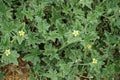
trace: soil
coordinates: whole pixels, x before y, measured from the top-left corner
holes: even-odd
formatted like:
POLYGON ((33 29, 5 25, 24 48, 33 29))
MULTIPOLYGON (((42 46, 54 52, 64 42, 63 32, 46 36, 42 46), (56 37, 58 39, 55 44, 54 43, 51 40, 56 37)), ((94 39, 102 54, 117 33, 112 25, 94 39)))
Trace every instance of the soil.
POLYGON ((15 65, 11 63, 6 65, 2 68, 2 72, 4 73, 5 80, 29 80, 29 78, 30 73, 29 64, 27 62, 23 61, 21 55, 18 59, 18 61, 19 65, 15 65))

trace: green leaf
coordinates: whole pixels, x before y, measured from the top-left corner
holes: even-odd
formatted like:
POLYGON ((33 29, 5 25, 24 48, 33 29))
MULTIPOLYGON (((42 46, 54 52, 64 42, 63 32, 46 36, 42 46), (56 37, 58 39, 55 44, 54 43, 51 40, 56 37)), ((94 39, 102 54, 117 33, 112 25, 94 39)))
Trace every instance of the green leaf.
POLYGON ((60 72, 62 72, 62 76, 64 76, 70 74, 71 68, 73 64, 72 62, 65 63, 61 61, 60 60, 58 65, 60 68, 60 72))
POLYGON ((39 32, 44 32, 45 33, 48 29, 50 26, 45 20, 43 20, 38 16, 36 16, 36 20, 38 24, 38 26, 37 27, 39 32))
POLYGON ((51 44, 45 44, 45 48, 44 46, 45 50, 44 55, 50 56, 50 60, 52 60, 54 58, 59 59, 59 57, 57 53, 56 55, 57 50, 54 46, 53 48, 51 44))
POLYGON ((40 61, 40 60, 38 56, 34 54, 28 54, 24 56, 23 59, 23 60, 32 62, 34 66, 35 65, 40 61))
POLYGON ((2 72, 0 70, 0 80, 4 80, 4 76, 2 72))
POLYGON ((10 63, 14 63, 12 64, 18 65, 17 57, 18 59, 19 55, 17 52, 17 51, 12 51, 11 50, 10 55, 6 56, 6 54, 3 54, 2 57, 2 61, 7 64, 10 63))
POLYGON ((16 36, 17 42, 18 40, 19 45, 23 42, 24 38, 24 36, 16 36))
POLYGON ((86 6, 91 9, 91 3, 94 1, 90 0, 80 0, 80 2, 78 3, 82 4, 83 7, 86 6))
POLYGON ((3 49, 9 48, 10 44, 10 35, 8 33, 3 36, 2 35, 1 46, 3 49))
POLYGON ((0 0, 0 16, 2 12, 2 14, 4 14, 9 10, 5 4, 4 4, 2 0, 0 0))
POLYGON ((60 34, 55 31, 51 31, 47 36, 47 39, 45 40, 50 40, 55 41, 56 38, 60 39, 59 38, 61 37, 60 34))
POLYGON ((0 30, 5 34, 12 32, 13 29, 15 28, 14 23, 13 21, 8 21, 10 22, 4 21, 1 22, 1 26, 0 30))
POLYGON ((57 76, 57 71, 52 69, 49 69, 49 73, 45 73, 44 76, 51 78, 53 80, 58 80, 58 76, 57 78, 58 74, 57 76))

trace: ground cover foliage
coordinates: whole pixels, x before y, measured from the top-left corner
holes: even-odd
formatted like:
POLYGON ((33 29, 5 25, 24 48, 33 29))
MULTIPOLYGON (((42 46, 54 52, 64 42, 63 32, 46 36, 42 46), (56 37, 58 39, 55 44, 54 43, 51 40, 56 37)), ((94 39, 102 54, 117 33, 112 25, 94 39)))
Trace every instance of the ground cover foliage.
POLYGON ((27 63, 30 71, 29 79, 32 80, 90 80, 120 80, 120 0, 0 0, 0 61, 1 59, 0 65, 1 69, 0 74, 0 79, 5 79, 4 72, 2 69, 5 66, 9 64, 19 65, 19 61, 18 58, 20 58, 27 63))

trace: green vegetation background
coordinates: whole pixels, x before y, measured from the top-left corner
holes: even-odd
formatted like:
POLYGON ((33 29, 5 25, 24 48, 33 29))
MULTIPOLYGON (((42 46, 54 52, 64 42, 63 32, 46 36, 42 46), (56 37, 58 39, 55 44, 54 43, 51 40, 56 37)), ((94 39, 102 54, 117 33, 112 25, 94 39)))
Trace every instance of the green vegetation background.
MULTIPOLYGON (((23 60, 32 63, 32 66, 30 66, 31 72, 31 80, 78 80, 84 78, 91 80, 119 80, 120 70, 120 0, 0 0, 0 55, 1 59, 0 66, 3 66, 9 63, 13 63, 17 65, 18 63, 17 58, 22 54, 24 55, 23 60), (11 53, 6 57, 5 51, 9 49, 11 53), (26 33, 22 36, 20 36, 19 31, 23 31, 26 33), (76 37, 73 33, 74 31, 79 31, 76 37), (97 63, 93 63, 93 59, 97 59, 97 63), (91 46, 92 47, 88 47, 88 45, 91 46)), ((3 76, 1 71, 0 76, 3 76)))

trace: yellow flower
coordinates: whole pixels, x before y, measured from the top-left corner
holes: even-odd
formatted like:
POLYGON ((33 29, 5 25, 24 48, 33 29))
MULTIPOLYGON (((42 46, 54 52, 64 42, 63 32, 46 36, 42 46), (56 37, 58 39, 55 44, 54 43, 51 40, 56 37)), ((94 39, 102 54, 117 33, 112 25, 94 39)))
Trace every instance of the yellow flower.
POLYGON ((88 44, 87 47, 89 49, 93 48, 92 47, 92 45, 88 44))
POLYGON ((97 61, 94 57, 92 63, 97 63, 97 61))
POLYGON ((73 35, 76 36, 80 33, 79 32, 75 30, 74 29, 73 35))
POLYGON ((10 54, 10 50, 9 49, 5 51, 6 56, 8 56, 10 54))
POLYGON ((20 36, 24 36, 25 32, 23 31, 19 31, 19 34, 20 36))

